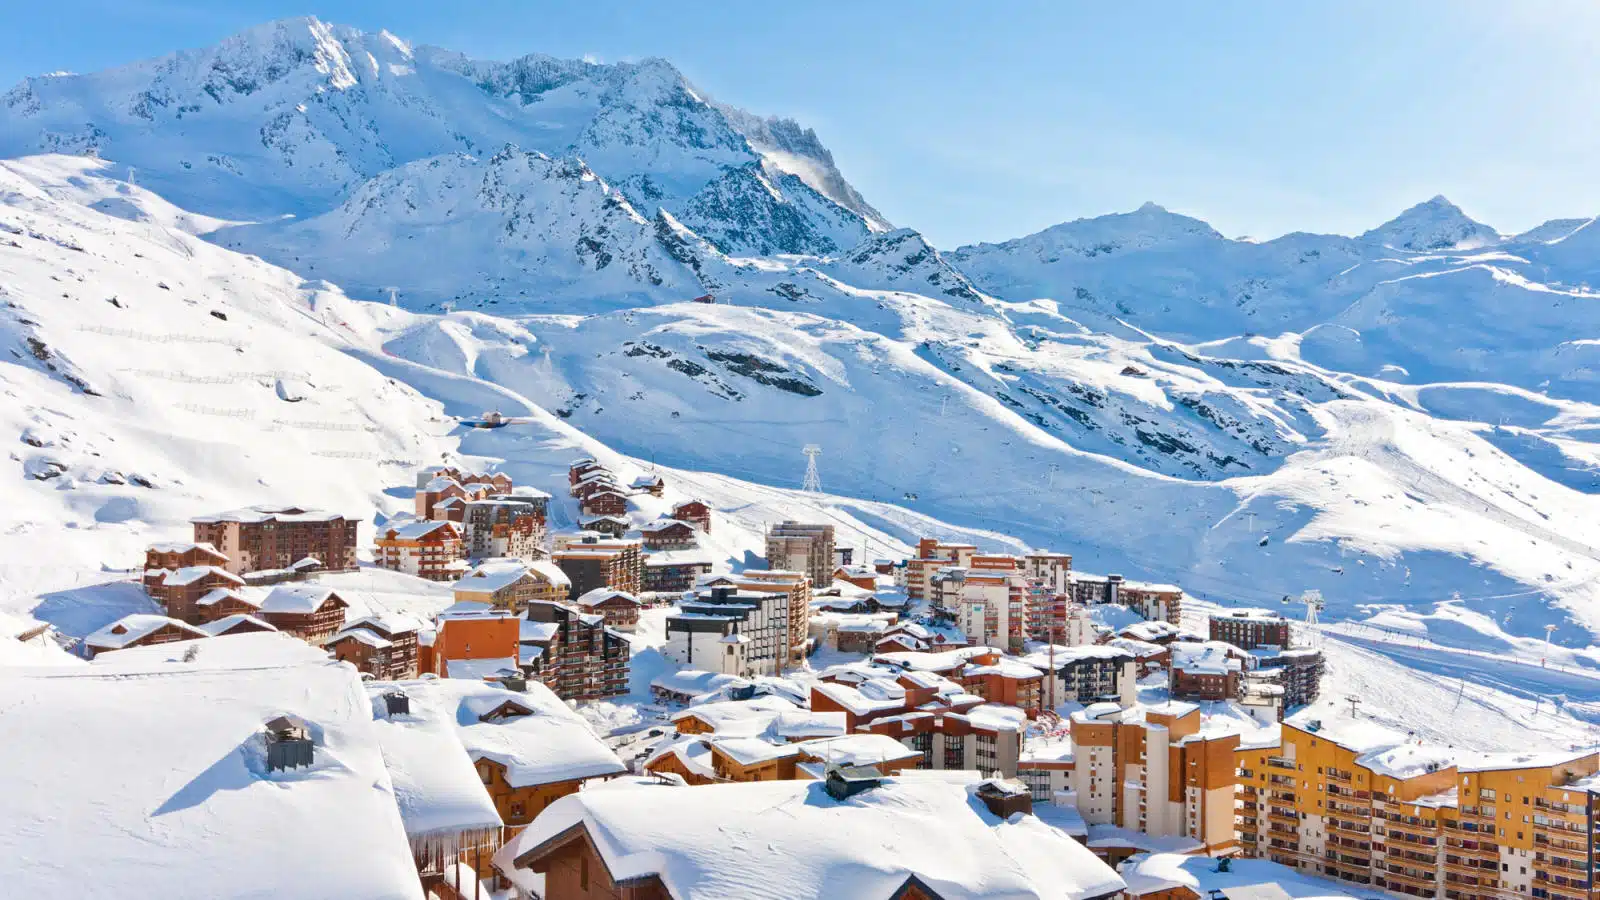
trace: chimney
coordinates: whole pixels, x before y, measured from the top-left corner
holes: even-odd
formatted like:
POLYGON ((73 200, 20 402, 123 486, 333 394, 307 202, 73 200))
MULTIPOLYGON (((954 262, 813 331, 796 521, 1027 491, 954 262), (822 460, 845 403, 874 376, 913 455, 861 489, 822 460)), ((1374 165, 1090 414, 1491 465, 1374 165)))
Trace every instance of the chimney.
POLYGON ((387 715, 391 717, 398 715, 409 715, 409 697, 402 691, 397 690, 384 694, 387 715))
POLYGON ((1021 783, 997 778, 990 778, 980 783, 974 793, 996 817, 1007 820, 1015 813, 1032 814, 1032 799, 1030 791, 1021 783))

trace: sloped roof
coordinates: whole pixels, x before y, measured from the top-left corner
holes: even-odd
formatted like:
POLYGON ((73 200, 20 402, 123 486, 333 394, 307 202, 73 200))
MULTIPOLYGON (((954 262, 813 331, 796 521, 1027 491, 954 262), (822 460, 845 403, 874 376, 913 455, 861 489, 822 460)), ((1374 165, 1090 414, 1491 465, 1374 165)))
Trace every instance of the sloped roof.
MULTIPOLYGON (((417 900, 420 895, 415 867, 358 676, 349 666, 324 662, 238 668, 208 666, 204 650, 196 663, 147 663, 141 649, 127 651, 138 664, 106 664, 75 670, 13 670, 0 697, 0 718, 28 740, 0 741, 0 768, 27 776, 8 778, 0 811, 0 859, 37 863, 7 866, 7 894, 20 897, 82 896, 87 894, 201 900, 241 895, 359 897, 369 900, 417 900), (261 733, 264 722, 286 713, 315 724, 315 759, 311 768, 267 774, 261 733)), ((199 645, 263 638, 285 640, 279 634, 212 638, 199 645)))
POLYGON ((172 626, 197 638, 210 637, 204 631, 174 618, 153 614, 130 614, 93 632, 84 639, 86 644, 96 648, 112 650, 121 648, 150 635, 166 626, 172 626))
POLYGON ((295 614, 308 614, 316 612, 331 598, 336 598, 336 593, 332 588, 311 584, 276 585, 262 601, 259 608, 264 613, 295 614))
POLYGON ((818 781, 772 781, 681 787, 639 787, 580 792, 558 800, 495 856, 495 864, 508 871, 556 838, 581 825, 593 841, 612 878, 620 880, 657 877, 672 896, 712 900, 750 900, 753 885, 770 885, 769 896, 889 898, 915 876, 945 900, 1039 897, 1079 900, 1111 894, 1123 888, 1123 879, 1072 838, 1030 815, 1000 820, 972 795, 977 786, 939 779, 892 777, 841 802, 832 798, 818 781), (895 841, 894 853, 884 851, 887 837, 910 835, 916 839, 895 841))

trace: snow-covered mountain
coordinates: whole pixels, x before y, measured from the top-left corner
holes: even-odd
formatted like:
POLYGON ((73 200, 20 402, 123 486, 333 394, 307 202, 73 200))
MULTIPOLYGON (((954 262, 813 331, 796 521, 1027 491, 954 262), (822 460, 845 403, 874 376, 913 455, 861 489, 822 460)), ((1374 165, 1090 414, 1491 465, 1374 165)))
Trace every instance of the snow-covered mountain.
MULTIPOLYGON (((675 468, 731 515, 744 515, 751 536, 784 506, 822 502, 816 514, 849 519, 862 540, 903 547, 920 530, 978 529, 986 541, 1070 549, 1084 568, 1178 582, 1220 602, 1273 602, 1318 587, 1329 598, 1328 616, 1410 615, 1455 631, 1440 602, 1462 594, 1459 605, 1478 629, 1542 637, 1544 624, 1575 646, 1600 631, 1600 397, 1593 396, 1600 323, 1588 283, 1600 258, 1593 219, 1562 220, 1507 238, 1435 198, 1362 236, 1291 234, 1271 241, 1230 240, 1199 220, 1154 205, 948 253, 890 225, 845 180, 812 131, 710 102, 664 61, 610 66, 529 56, 507 64, 302 19, 262 26, 208 48, 96 74, 29 79, 0 102, 0 155, 76 154, 8 162, 0 201, 0 289, 14 306, 15 366, 52 384, 48 403, 19 381, 6 412, 20 437, 60 409, 101 436, 79 456, 23 438, 18 477, 27 479, 32 514, 117 533, 116 555, 204 496, 207 507, 274 497, 315 452, 364 454, 408 462, 466 448, 546 479, 573 448, 675 468), (193 487, 167 509, 141 504, 120 520, 97 519, 132 488, 96 482, 102 467, 193 487), (495 407, 536 418, 537 427, 462 437, 441 417, 495 407), (772 486, 797 485, 800 446, 820 443, 824 483, 834 496, 806 499, 772 486), (273 428, 287 393, 358 430, 273 428), (303 465, 204 456, 185 441, 272 447, 303 465), (197 356, 171 358, 173 340, 253 328, 197 356), (261 395, 246 404, 238 354, 266 353, 261 395)), ((330 503, 384 509, 383 474, 366 455, 320 472, 330 503)))
POLYGON ((717 181, 755 165, 771 169, 771 182, 792 174, 799 184, 778 186, 773 208, 797 210, 783 253, 828 248, 841 230, 887 227, 842 176, 814 134, 789 120, 759 118, 708 100, 669 63, 655 59, 606 66, 533 54, 507 63, 478 61, 436 47, 415 47, 387 32, 370 33, 302 17, 266 23, 204 49, 190 50, 94 74, 32 77, 0 97, 0 155, 92 152, 137 170, 139 180, 184 208, 236 220, 325 211, 367 180, 403 164, 458 153, 487 159, 508 144, 558 157, 579 156, 649 218, 659 205, 677 214, 709 186, 695 209, 715 219, 720 198, 739 190, 717 181))

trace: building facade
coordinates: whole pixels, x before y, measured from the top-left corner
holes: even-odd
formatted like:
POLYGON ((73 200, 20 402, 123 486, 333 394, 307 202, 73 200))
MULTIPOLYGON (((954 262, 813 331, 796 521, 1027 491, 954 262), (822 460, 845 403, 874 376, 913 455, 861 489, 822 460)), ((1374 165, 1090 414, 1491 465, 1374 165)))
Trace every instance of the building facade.
POLYGON ((810 577, 814 587, 825 587, 831 584, 834 565, 834 526, 786 521, 770 527, 766 536, 766 558, 769 569, 799 572, 810 577))
POLYGON ((208 544, 228 558, 227 570, 236 574, 268 570, 287 570, 306 558, 317 560, 325 570, 335 572, 357 570, 357 520, 335 514, 295 507, 260 506, 192 519, 195 542, 208 544))

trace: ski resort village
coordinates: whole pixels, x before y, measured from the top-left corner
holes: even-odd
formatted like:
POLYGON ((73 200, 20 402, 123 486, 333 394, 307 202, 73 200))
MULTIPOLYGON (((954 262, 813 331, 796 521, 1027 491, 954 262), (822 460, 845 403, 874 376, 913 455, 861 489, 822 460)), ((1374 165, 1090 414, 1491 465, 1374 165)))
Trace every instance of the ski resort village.
POLYGON ((1334 900, 1596 900, 1600 895, 1600 347, 1596 219, 1564 219, 1505 235, 1438 196, 1360 234, 1236 239, 1157 205, 944 251, 867 203, 811 129, 718 102, 664 60, 478 59, 394 36, 299 17, 252 27, 210 46, 90 73, 31 77, 0 95, 0 880, 3 898, 451 900, 1334 900))

